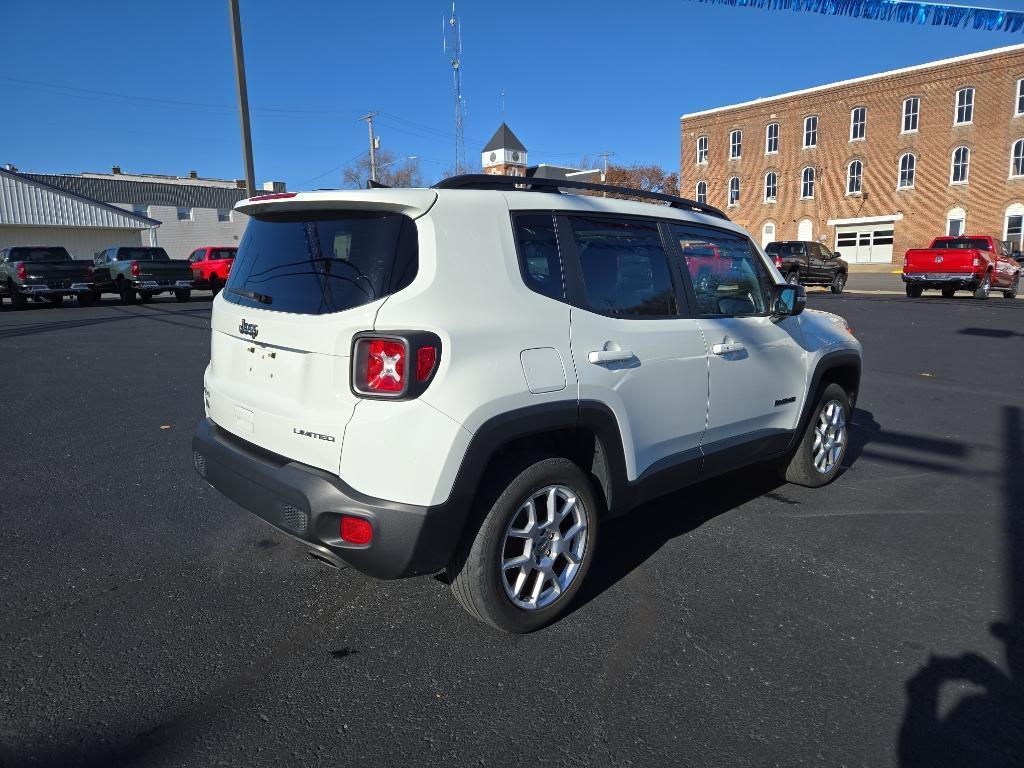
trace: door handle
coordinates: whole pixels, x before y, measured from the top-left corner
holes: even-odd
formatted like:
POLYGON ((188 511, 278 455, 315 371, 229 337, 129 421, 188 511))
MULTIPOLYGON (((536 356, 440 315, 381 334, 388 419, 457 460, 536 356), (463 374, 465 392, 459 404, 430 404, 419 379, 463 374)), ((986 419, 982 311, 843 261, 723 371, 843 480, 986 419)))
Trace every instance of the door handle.
POLYGON ((590 351, 588 357, 589 361, 596 364, 608 362, 628 361, 634 357, 632 352, 628 350, 600 350, 598 351, 590 351))
POLYGON ((712 352, 716 355, 724 355, 737 352, 744 351, 745 347, 742 343, 736 342, 729 342, 727 343, 720 343, 712 345, 712 352))

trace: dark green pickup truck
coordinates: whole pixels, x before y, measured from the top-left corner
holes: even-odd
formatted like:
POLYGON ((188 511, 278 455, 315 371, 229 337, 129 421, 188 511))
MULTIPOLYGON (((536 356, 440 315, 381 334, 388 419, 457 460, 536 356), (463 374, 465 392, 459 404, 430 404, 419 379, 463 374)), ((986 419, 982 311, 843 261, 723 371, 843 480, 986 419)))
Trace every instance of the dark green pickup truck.
POLYGON ((163 248, 138 246, 115 246, 96 254, 93 267, 93 280, 97 296, 107 292, 117 293, 124 303, 134 303, 138 298, 147 303, 154 295, 172 291, 178 301, 184 302, 190 299, 193 284, 190 263, 184 260, 171 260, 163 248))
POLYGON ((60 303, 66 295, 75 295, 82 306, 93 302, 94 294, 89 261, 75 261, 64 247, 58 246, 12 246, 0 250, 0 304, 4 296, 8 297, 15 309, 24 309, 30 299, 45 299, 53 303, 60 303))

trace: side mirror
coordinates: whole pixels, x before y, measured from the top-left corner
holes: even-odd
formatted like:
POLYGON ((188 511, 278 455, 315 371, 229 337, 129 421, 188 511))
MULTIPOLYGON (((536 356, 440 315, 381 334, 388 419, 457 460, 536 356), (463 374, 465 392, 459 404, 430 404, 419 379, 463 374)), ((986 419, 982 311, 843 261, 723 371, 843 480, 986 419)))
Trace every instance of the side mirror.
POLYGON ((837 251, 833 252, 832 257, 836 259, 842 258, 841 252, 837 251))
POLYGON ((802 285, 782 284, 773 285, 771 299, 771 314, 776 317, 798 316, 804 309, 806 305, 806 290, 802 285))

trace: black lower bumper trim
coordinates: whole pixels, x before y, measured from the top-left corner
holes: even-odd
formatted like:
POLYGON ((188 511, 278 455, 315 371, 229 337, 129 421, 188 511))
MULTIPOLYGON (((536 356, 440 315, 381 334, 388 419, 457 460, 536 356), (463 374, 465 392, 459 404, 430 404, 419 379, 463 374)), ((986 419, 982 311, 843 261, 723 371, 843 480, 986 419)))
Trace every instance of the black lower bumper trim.
POLYGON ((902 278, 904 283, 920 287, 924 289, 931 289, 952 288, 968 290, 974 290, 981 284, 981 279, 972 274, 939 274, 917 273, 903 273, 902 278))
POLYGON ((196 469, 210 485, 241 506, 282 531, 367 574, 384 580, 437 572, 447 566, 459 538, 466 512, 451 504, 427 507, 398 503, 366 496, 352 489, 334 475, 258 448, 227 432, 207 418, 197 425, 193 440, 193 456, 196 469), (373 540, 367 547, 348 544, 340 539, 340 520, 342 515, 355 515, 368 520, 373 528, 373 540))

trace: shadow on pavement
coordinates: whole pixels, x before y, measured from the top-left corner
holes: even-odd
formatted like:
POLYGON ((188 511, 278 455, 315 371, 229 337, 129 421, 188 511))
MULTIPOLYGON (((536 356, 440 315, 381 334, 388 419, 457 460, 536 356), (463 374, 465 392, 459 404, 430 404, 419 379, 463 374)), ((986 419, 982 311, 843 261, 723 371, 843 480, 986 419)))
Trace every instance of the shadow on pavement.
POLYGON ((718 516, 773 491, 785 483, 771 465, 758 465, 702 482, 660 499, 643 505, 620 517, 610 520, 603 526, 594 565, 589 573, 571 610, 575 611, 613 586, 650 558, 667 542, 691 532, 718 516))
POLYGON ((1005 557, 1009 620, 992 623, 989 631, 1003 643, 1008 673, 977 653, 965 653, 958 657, 932 657, 906 684, 907 704, 898 744, 900 768, 958 768, 965 767, 1005 768, 1024 766, 1024 475, 1020 468, 1024 453, 1024 420, 1021 407, 1007 406, 1004 413, 1003 488, 1005 557), (966 684, 980 689, 960 696, 944 713, 940 707, 944 686, 960 687, 966 684))
POLYGON ((1009 338, 1017 336, 1024 338, 1024 333, 1015 330, 976 328, 963 328, 957 332, 962 335, 966 335, 990 338, 1009 338))

